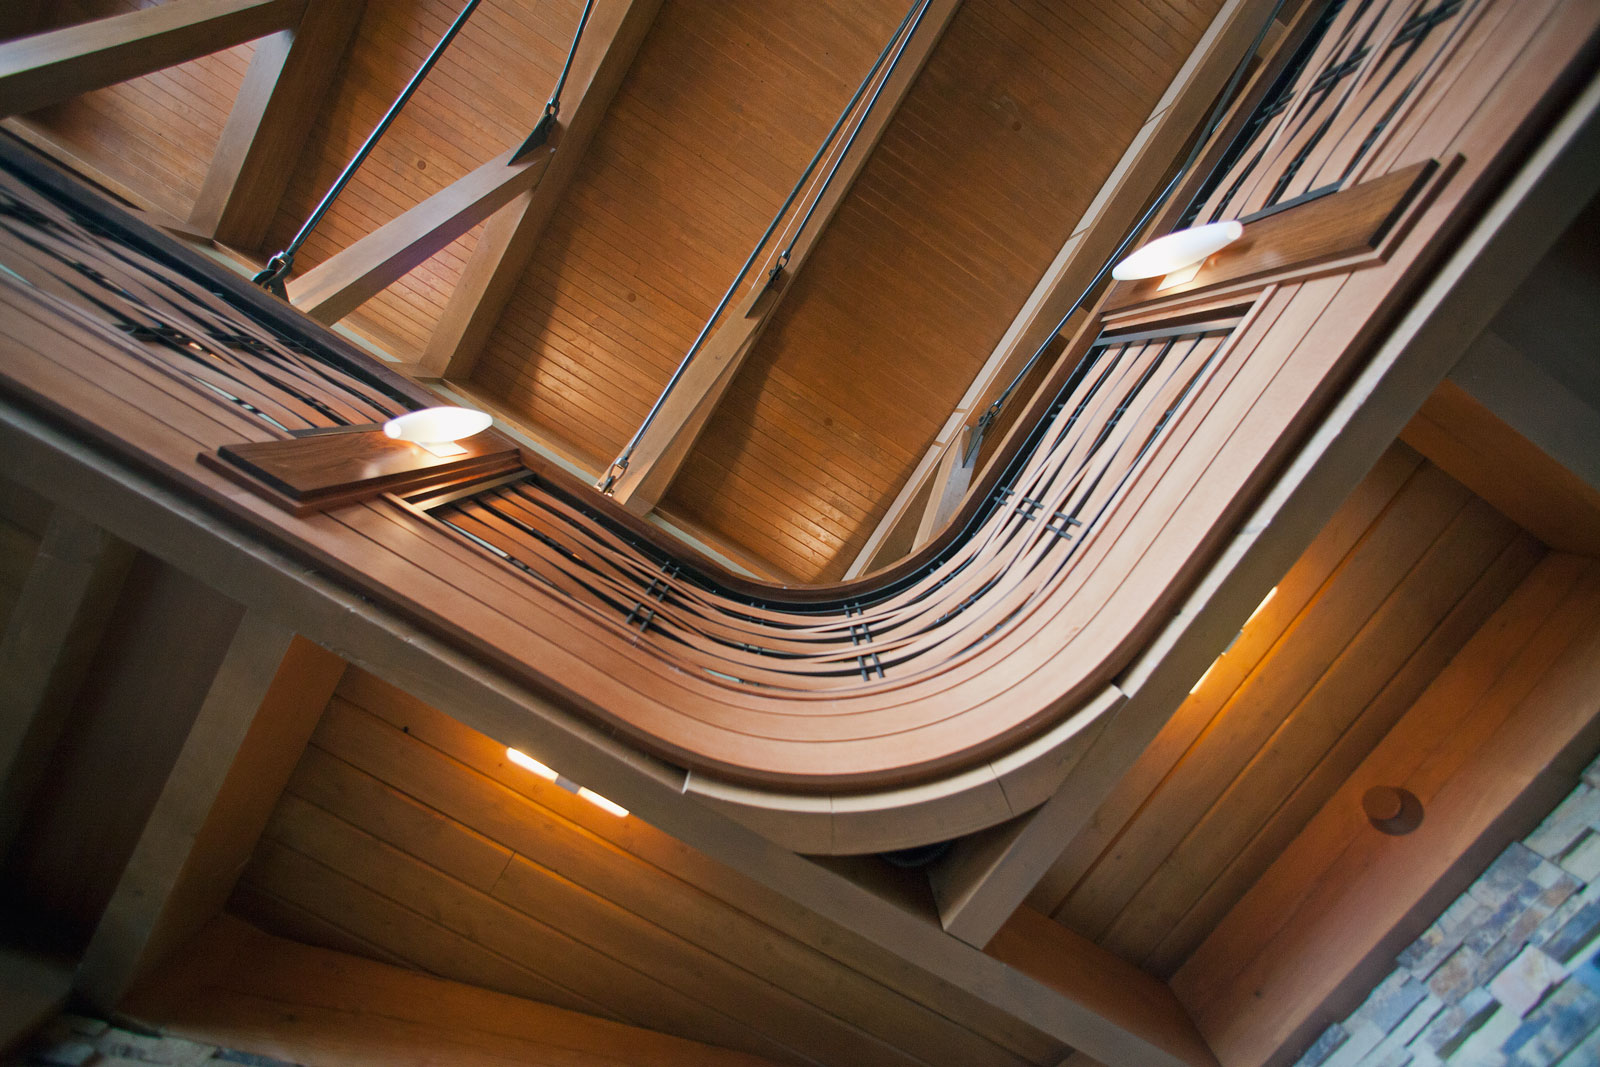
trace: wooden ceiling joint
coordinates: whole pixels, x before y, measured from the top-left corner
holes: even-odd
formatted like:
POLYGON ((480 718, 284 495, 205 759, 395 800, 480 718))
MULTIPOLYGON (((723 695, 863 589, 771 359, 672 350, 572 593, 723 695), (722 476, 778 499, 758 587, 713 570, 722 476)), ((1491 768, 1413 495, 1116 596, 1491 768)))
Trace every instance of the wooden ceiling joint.
POLYGON ((359 26, 367 0, 322 0, 308 5, 298 25, 263 38, 257 46, 187 223, 197 233, 242 250, 258 250, 265 241, 268 226, 276 214, 310 129, 359 26))
POLYGON ((547 143, 525 154, 519 143, 287 284, 291 304, 326 325, 337 322, 424 261, 520 197, 533 196, 542 186, 569 136, 576 136, 576 148, 558 169, 549 191, 533 198, 553 208, 585 145, 650 23, 659 0, 619 0, 597 6, 575 60, 568 100, 572 119, 560 126, 547 143), (573 135, 574 125, 581 119, 584 127, 573 135))
POLYGON ((27 37, 0 45, 0 116, 23 114, 97 89, 123 82, 290 28, 298 21, 307 0, 171 0, 153 7, 27 37))

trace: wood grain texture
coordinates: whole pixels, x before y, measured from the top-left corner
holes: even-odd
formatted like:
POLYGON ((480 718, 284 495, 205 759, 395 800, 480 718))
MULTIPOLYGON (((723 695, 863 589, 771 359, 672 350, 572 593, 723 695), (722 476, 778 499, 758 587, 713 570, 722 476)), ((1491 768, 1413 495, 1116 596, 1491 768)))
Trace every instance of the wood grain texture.
POLYGON ((1600 578, 1594 561, 1553 553, 1530 575, 1416 702, 1178 973, 1173 985, 1226 1063, 1284 1063, 1332 1019, 1359 1000, 1374 971, 1388 968, 1395 953, 1434 917, 1441 902, 1454 898, 1505 844, 1531 829, 1543 813, 1570 789, 1594 750, 1597 732, 1593 694, 1600 657, 1600 578), (1369 826, 1358 798, 1378 784, 1407 788, 1421 800, 1425 811, 1422 827, 1403 838, 1381 834, 1369 826))
POLYGON ((830 581, 840 577, 1118 161, 1215 12, 1210 0, 1151 8, 1138 3, 1065 7, 1028 0, 967 0, 868 165, 693 452, 663 506, 807 581, 830 581), (1094 81, 1095 93, 1073 91, 1082 78, 1094 81))
MULTIPOLYGON (((539 115, 565 55, 582 5, 568 0, 529 7, 506 0, 490 0, 479 7, 298 255, 296 272, 308 271, 525 139, 539 115)), ((269 253, 285 245, 459 11, 456 0, 417 0, 405 3, 369 3, 337 77, 313 127, 278 212, 259 251, 269 253)), ((346 325, 404 359, 418 356, 477 239, 474 228, 418 266, 347 319, 346 325)))
POLYGON ((515 1063, 557 1067, 760 1067, 770 1061, 578 1014, 331 950, 296 943, 264 933, 232 917, 223 917, 202 932, 175 961, 123 1006, 128 1014, 160 1029, 203 1042, 304 1063, 336 1062, 357 1067, 415 1067, 444 1063, 466 1067, 507 1067, 515 1063))
POLYGON ((788 0, 755 8, 696 0, 669 0, 662 7, 555 217, 551 220, 475 371, 474 381, 522 413, 534 427, 547 426, 582 450, 609 460, 631 435, 906 8, 899 0, 811 3, 788 0))
POLYGON ((924 1063, 1021 1064, 1040 1061, 1037 1043, 1003 1038, 1006 1026, 957 1021, 982 1012, 911 987, 896 992, 860 970, 832 939, 792 925, 799 915, 634 819, 618 819, 508 762, 504 749, 361 671, 351 671, 342 684, 275 815, 234 906, 270 925, 275 919, 253 902, 265 898, 305 911, 388 954, 435 973, 463 973, 450 959, 465 950, 503 959, 476 978, 479 984, 791 1062, 924 1063))
MULTIPOLYGON (((140 195, 179 219, 186 217, 202 187, 212 158, 254 52, 254 44, 246 44, 62 102, 25 116, 25 120, 98 169, 138 191, 140 195)), ((68 0, 46 5, 49 25, 59 26, 141 10, 162 0, 68 0)))
POLYGON ((1370 748, 1539 558, 1540 549, 1505 518, 1399 444, 1344 505, 1208 673, 1080 839, 1071 842, 1033 898, 1069 928, 1161 973, 1171 973, 1220 917, 1224 900, 1242 893, 1274 858, 1259 837, 1282 843, 1297 821, 1302 826, 1355 766, 1351 746, 1370 748))

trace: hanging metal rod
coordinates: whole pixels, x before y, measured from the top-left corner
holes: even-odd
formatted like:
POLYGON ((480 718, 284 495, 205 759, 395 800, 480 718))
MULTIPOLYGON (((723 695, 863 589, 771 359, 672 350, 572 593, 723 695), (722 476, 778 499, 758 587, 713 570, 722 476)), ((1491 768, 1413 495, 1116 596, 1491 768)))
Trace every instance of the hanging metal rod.
POLYGON ((285 282, 297 252, 346 186, 467 20, 482 0, 468 0, 461 11, 413 75, 287 246, 269 259, 267 267, 253 277, 253 282, 287 300, 285 282))
POLYGON ((547 101, 544 112, 527 138, 510 160, 513 164, 521 161, 526 155, 547 142, 551 129, 555 126, 560 107, 560 98, 566 83, 585 28, 591 15, 594 0, 586 0, 580 19, 563 66, 551 95, 547 101))
POLYGON ((1244 54, 1223 91, 1217 99, 1190 151, 1178 171, 1143 213, 1024 365, 979 418, 970 435, 963 461, 970 462, 988 431, 1010 397, 1035 367, 1051 343, 1100 284, 1188 174, 1221 122, 1250 64, 1287 1, 1277 0, 1271 12, 1264 21, 1252 45, 1244 54))
MULTIPOLYGON (((886 62, 891 64, 883 76, 886 83, 903 53, 905 44, 915 32, 932 0, 915 0, 840 114, 751 252, 642 422, 596 488, 610 495, 618 478, 626 471, 633 452, 710 334, 713 328, 748 275, 750 270, 811 177, 886 62)), ((858 119, 857 131, 881 92, 881 84, 858 119)), ((817 192, 818 200, 823 195, 837 170, 837 162, 817 192)), ((783 269, 781 261, 773 272, 783 269)))

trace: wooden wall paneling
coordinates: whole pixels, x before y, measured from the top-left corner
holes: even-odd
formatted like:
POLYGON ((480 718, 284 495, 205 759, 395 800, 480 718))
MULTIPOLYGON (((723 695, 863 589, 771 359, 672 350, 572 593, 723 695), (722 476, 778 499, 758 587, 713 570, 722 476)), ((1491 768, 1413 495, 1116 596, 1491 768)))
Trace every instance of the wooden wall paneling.
MULTIPOLYGON (((883 1058, 884 1050, 862 1045, 858 1027, 919 1054, 919 1062, 937 1062, 942 1050, 960 1050, 965 1063, 1023 1063, 967 1029, 954 1027, 924 1007, 859 975, 669 871, 664 871, 543 806, 512 798, 517 794, 418 744, 416 737, 469 733, 433 711, 419 719, 406 702, 382 709, 415 733, 413 739, 343 704, 329 710, 341 725, 339 735, 331 734, 332 717, 290 791, 532 916, 567 915, 560 928, 624 960, 655 959, 652 973, 668 973, 699 957, 694 983, 679 974, 672 984, 685 990, 705 982, 722 982, 726 991, 716 1002, 752 1020, 769 1014, 785 1022, 764 1024, 781 1032, 791 1020, 847 1043, 829 1054, 883 1058), (441 814, 419 819, 405 791, 441 814), (762 989, 785 990, 783 996, 805 998, 772 1005, 762 989), (444 848, 442 821, 451 824, 454 848, 444 848), (822 1016, 820 1029, 812 1003, 841 1017, 822 1016), (517 850, 510 862, 493 840, 517 850), (335 756, 360 766, 346 768, 335 756)), ((370 703, 387 688, 365 680, 350 694, 370 703)), ((796 1028, 783 1039, 796 1048, 823 1037, 796 1028)), ((494 767, 503 775, 528 775, 505 764, 502 748, 494 751, 494 767)), ((587 806, 552 788, 548 790, 569 809, 587 806)))
POLYGON ((641 420, 760 233, 906 8, 899 2, 867 5, 786 3, 753 10, 694 2, 664 5, 599 130, 557 217, 550 222, 474 373, 479 385, 520 405, 534 427, 548 426, 588 453, 613 458, 641 420))
POLYGON ((55 508, 37 540, 23 536, 23 543, 37 546, 26 558, 22 581, 0 637, 0 722, 0 855, 4 854, 21 830, 24 815, 41 783, 79 691, 83 686, 135 553, 131 547, 68 509, 55 508))
POLYGON ((259 40, 188 221, 189 225, 225 244, 243 250, 258 250, 279 207, 299 155, 363 15, 365 0, 309 3, 296 27, 259 40))
POLYGON ((1359 631, 1377 605, 1383 602, 1466 503, 1469 493, 1435 469, 1423 467, 1323 587, 1223 706, 1168 779, 1146 802, 1115 844, 1065 900, 1055 916, 1071 928, 1098 941, 1188 829, 1214 802, 1359 631))
POLYGON ((34 33, 43 28, 43 0, 18 0, 5 6, 4 11, 0 11, 0 40, 6 40, 34 33))
POLYGON ((1598 742, 1592 698, 1600 656, 1600 579, 1592 561, 1553 554, 1540 565, 1467 646, 1174 978, 1173 987, 1227 1063, 1285 1062, 1331 1018, 1360 997, 1373 967, 1386 968, 1393 954, 1510 839, 1527 830, 1570 785, 1598 742), (1406 788, 1418 795, 1426 811, 1422 828, 1404 837, 1387 837, 1369 827, 1359 804, 1360 793, 1378 783, 1406 788))
POLYGON ((22 899, 39 912, 41 920, 59 924, 69 937, 85 944, 114 890, 183 744, 243 610, 188 576, 141 554, 129 568, 60 735, 23 819, 23 826, 7 860, 8 872, 22 899))
POLYGON ((89 92, 220 51, 288 27, 298 16, 305 0, 175 0, 126 14, 32 36, 0 45, 0 115, 22 114, 89 92))
POLYGON ((1365 709, 1308 774, 1286 796, 1275 812, 1165 936, 1146 963, 1154 973, 1170 976, 1267 869, 1389 730, 1412 702, 1420 689, 1436 677, 1454 655, 1542 559, 1547 550, 1528 534, 1519 535, 1473 586, 1399 673, 1365 709))
POLYGON ((1299 613, 1418 468, 1422 458, 1403 446, 1390 449, 1342 504, 1300 557, 1278 582, 1271 603, 1247 626, 1234 644, 1207 669, 1211 676, 1184 700, 1183 704, 1100 806, 1092 820, 1061 851, 1060 857, 1028 896, 1029 905, 1047 914, 1055 914, 1066 896, 1137 812, 1220 710, 1224 700, 1278 641, 1288 623, 1299 613))
MULTIPOLYGON (((435 926, 456 935, 480 951, 525 961, 528 970, 542 973, 559 990, 557 1003, 682 1036, 699 1034, 716 1043, 792 1061, 794 1054, 752 1026, 652 970, 646 945, 637 958, 619 959, 614 946, 594 945, 593 913, 556 898, 553 908, 535 917, 484 892, 447 879, 425 862, 398 851, 314 806, 291 799, 278 810, 269 833, 281 865, 269 888, 276 894, 314 908, 341 925, 351 922, 348 903, 322 900, 312 881, 297 887, 296 867, 309 863, 336 873, 393 909, 409 911, 411 927, 435 926)), ((413 934, 413 940, 390 936, 389 947, 427 970, 437 970, 437 951, 413 934)))
MULTIPOLYGON (((1376 608, 1234 779, 1189 828, 1109 926, 1104 944, 1125 957, 1145 962, 1218 873, 1270 816, 1276 801, 1292 791, 1407 664, 1456 603, 1510 543, 1516 528, 1479 500, 1461 513, 1376 608)), ((1411 696, 1419 695, 1429 678, 1410 679, 1411 696)), ((1295 636, 1276 655, 1291 655, 1295 636)))
POLYGON ((84 955, 75 983, 76 990, 103 1011, 111 1011, 130 987, 221 911, 345 665, 343 660, 252 612, 241 621, 182 748, 84 955))
POLYGON ((322 1062, 327 1056, 351 1064, 392 1064, 410 1067, 446 1061, 468 1067, 494 1067, 513 1062, 559 1065, 626 1064, 636 1067, 756 1067, 769 1061, 603 1020, 269 935, 225 916, 189 945, 179 966, 170 967, 128 1005, 138 1018, 197 1040, 307 1062, 322 1062))
POLYGON ((579 168, 590 143, 660 7, 660 0, 622 0, 604 7, 585 33, 590 45, 582 57, 589 65, 579 67, 565 102, 557 152, 548 174, 534 187, 491 217, 420 357, 422 371, 442 377, 469 379, 483 346, 495 326, 542 233, 579 168))
MULTIPOLYGON (((1058 1046, 1006 1016, 980 1011, 949 988, 890 954, 875 949, 785 897, 764 888, 637 818, 619 820, 553 787, 506 760, 503 747, 364 672, 352 671, 343 683, 344 696, 384 717, 389 724, 553 813, 543 823, 557 831, 564 821, 583 830, 577 841, 599 840, 767 925, 786 938, 805 945, 922 1006, 908 1014, 937 1034, 945 1017, 1028 1062, 1048 1062, 1058 1046), (934 1013, 931 1025, 923 1010, 934 1013)), ((866 985, 859 994, 860 1011, 889 1023, 909 1012, 866 985)), ((296 790, 329 808, 338 806, 324 795, 334 776, 304 773, 296 790)), ((387 837, 393 821, 375 821, 370 811, 361 825, 370 832, 387 837)), ((543 834, 545 850, 561 846, 572 832, 543 834)), ((967 1046, 976 1063, 986 1061, 977 1046, 967 1046)), ((463 809, 461 822, 479 823, 463 809)), ((437 799, 434 804, 442 810, 454 806, 437 799)), ((356 788, 345 774, 344 787, 356 788)), ((419 770, 407 778, 418 781, 419 770)))
MULTIPOLYGON (((1124 45, 1097 20, 1116 18, 1009 0, 968 1, 959 13, 820 245, 806 274, 799 277, 683 468, 684 481, 664 499, 665 506, 808 581, 829 581, 841 576, 952 410, 1186 58, 1165 44, 1124 45), (1119 72, 1134 64, 1140 55, 1138 78, 1107 76, 1105 93, 1077 94, 1069 86, 1088 58, 1119 72), (767 492, 782 506, 757 509, 728 504, 767 492), (832 528, 820 544, 808 527, 820 520, 832 528), (792 444, 810 437, 824 442, 820 452, 792 444)), ((1202 20, 1221 5, 1200 4, 1202 20)), ((1122 27, 1153 38, 1152 27, 1122 27)))
POLYGON ((881 83, 869 89, 862 106, 874 105, 841 131, 841 139, 819 164, 819 174, 832 177, 824 188, 815 178, 753 270, 745 296, 733 303, 718 327, 701 348, 638 441, 625 469, 619 471, 610 495, 636 514, 647 513, 660 501, 760 337, 861 174, 943 36, 960 4, 959 0, 932 0, 914 34, 896 51, 897 67, 880 73, 881 83), (781 275, 766 283, 767 272, 780 247, 789 253, 781 275), (806 215, 813 215, 809 227, 791 242, 788 236, 806 215))

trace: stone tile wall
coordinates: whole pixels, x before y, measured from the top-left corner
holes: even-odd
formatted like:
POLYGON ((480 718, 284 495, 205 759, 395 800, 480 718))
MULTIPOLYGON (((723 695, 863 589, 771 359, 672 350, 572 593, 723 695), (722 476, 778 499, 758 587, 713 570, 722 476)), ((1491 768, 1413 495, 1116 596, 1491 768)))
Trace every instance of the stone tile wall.
POLYGON ((273 1058, 218 1048, 173 1036, 141 1033, 113 1026, 104 1021, 65 1013, 50 1024, 21 1056, 10 1061, 11 1067, 222 1067, 230 1064, 245 1067, 296 1067, 273 1058))
POLYGON ((1301 1067, 1600 1067, 1600 822, 1600 762, 1587 768, 1577 789, 1527 838, 1508 847, 1464 894, 1397 959, 1395 969, 1350 1017, 1329 1027, 1296 1064, 1301 1067))

